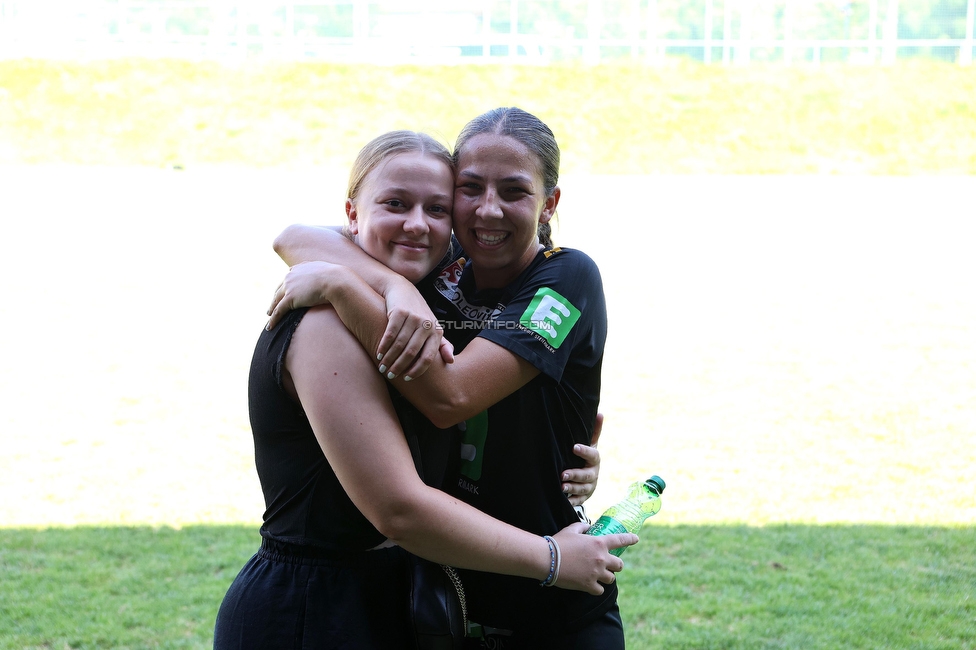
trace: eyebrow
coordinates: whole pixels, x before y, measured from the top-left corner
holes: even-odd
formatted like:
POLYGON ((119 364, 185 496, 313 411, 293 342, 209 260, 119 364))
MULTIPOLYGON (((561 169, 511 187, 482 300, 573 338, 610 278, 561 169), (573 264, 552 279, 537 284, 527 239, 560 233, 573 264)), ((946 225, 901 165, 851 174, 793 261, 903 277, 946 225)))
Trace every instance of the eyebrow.
MULTIPOLYGON (((513 182, 520 183, 527 183, 531 184, 532 179, 529 175, 517 174, 500 179, 500 182, 505 183, 509 183, 513 182)), ((458 177, 466 177, 475 180, 484 181, 484 177, 476 173, 467 170, 463 170, 458 173, 458 177)))
MULTIPOLYGON (((406 188, 397 186, 391 186, 393 187, 382 188, 382 191, 378 193, 378 195, 393 194, 408 194, 414 197, 414 192, 406 188)), ((442 201, 449 200, 453 200, 453 194, 441 193, 431 195, 436 200, 442 201)))

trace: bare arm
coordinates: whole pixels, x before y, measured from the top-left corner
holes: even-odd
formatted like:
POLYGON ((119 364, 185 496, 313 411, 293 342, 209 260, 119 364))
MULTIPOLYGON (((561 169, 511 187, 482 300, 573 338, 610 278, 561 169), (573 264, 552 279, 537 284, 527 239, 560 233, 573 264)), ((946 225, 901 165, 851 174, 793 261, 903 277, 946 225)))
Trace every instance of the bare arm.
MULTIPOLYGON (((470 568, 543 580, 549 572, 549 546, 542 538, 493 519, 441 491, 426 486, 417 475, 382 376, 375 372, 371 360, 330 308, 314 308, 303 318, 287 354, 286 368, 320 445, 350 498, 379 531, 408 550, 431 560, 470 568)), ((563 555, 559 586, 599 594, 624 564, 606 551, 612 547, 636 542, 636 535, 597 537, 578 534, 587 527, 576 523, 556 535, 563 555)))
POLYGON ((324 304, 327 300, 317 284, 312 280, 317 269, 315 263, 320 261, 340 265, 355 271, 385 302, 385 330, 372 349, 379 359, 385 359, 387 368, 395 366, 395 373, 416 377, 424 374, 437 352, 448 363, 453 362, 453 348, 436 326, 435 317, 412 283, 371 257, 334 227, 291 225, 275 239, 274 249, 292 268, 277 290, 270 309, 268 329, 272 329, 288 311, 297 307, 324 304))
POLYGON ((313 226, 296 224, 287 227, 275 240, 273 246, 276 253, 290 266, 312 261, 325 261, 351 268, 361 277, 379 294, 385 296, 389 289, 403 283, 410 284, 404 278, 381 263, 372 258, 357 245, 342 234, 337 227, 313 226))
MULTIPOLYGON (((434 358, 428 370, 420 379, 400 377, 395 366, 382 369, 389 380, 397 379, 397 389, 438 427, 445 428, 475 415, 517 390, 540 373, 537 368, 517 355, 486 339, 476 337, 450 365, 440 358, 434 358)), ((386 324, 383 299, 357 274, 343 266, 332 266, 329 281, 322 286, 322 297, 333 305, 342 321, 366 350, 375 350, 386 324)))
MULTIPOLYGON (((347 268, 322 262, 316 268, 312 285, 320 302, 334 303, 340 314, 359 341, 369 341, 374 329, 369 321, 370 317, 380 321, 382 299, 356 274, 347 268), (322 271, 327 271, 328 281, 323 276, 322 271)), ((590 445, 576 444, 573 452, 585 461, 584 467, 576 469, 569 468, 562 474, 563 490, 572 505, 582 505, 595 490, 600 469, 600 455, 596 447, 602 428, 603 416, 598 414, 590 445)), ((482 402, 487 402, 493 393, 483 394, 482 388, 491 383, 480 373, 473 373, 477 385, 467 389, 483 397, 482 402)), ((432 413, 437 404, 426 398, 428 388, 423 387, 418 393, 421 410, 426 413, 432 413)), ((504 354, 498 357, 503 360, 521 362, 520 366, 530 365, 499 347, 504 354)), ((413 379, 407 374, 398 386, 400 390, 409 393, 411 388, 406 383, 413 379)), ((509 385, 502 381, 496 389, 503 398, 509 385)), ((524 374, 528 378, 537 374, 531 365, 524 374)), ((396 376, 396 369, 384 369, 383 374, 396 376)), ((476 413, 490 405, 477 402, 472 408, 481 408, 476 413)), ((506 376, 510 376, 509 371, 499 371, 500 366, 491 370, 501 372, 506 376)), ((515 367, 516 378, 520 371, 515 367)), ((446 390, 442 384, 439 390, 446 390)))

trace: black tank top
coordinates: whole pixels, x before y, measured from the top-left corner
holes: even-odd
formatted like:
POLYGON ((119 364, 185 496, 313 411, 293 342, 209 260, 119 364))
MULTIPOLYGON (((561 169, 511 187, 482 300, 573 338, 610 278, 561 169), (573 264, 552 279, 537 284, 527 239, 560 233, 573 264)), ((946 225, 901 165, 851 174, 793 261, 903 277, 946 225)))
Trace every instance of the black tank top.
POLYGON ((354 505, 346 494, 319 446, 303 409, 287 392, 282 382, 286 353, 295 331, 307 311, 301 309, 290 312, 271 332, 263 331, 258 339, 250 368, 248 389, 250 422, 255 446, 255 461, 266 505, 261 532, 263 537, 300 545, 308 545, 332 551, 359 551, 375 547, 385 539, 354 505))

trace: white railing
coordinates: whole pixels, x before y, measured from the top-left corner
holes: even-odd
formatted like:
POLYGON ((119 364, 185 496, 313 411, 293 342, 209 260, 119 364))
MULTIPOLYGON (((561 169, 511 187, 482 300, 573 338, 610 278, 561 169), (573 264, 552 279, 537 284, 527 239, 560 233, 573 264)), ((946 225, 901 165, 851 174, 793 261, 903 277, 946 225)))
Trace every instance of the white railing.
POLYGON ((624 58, 654 63, 679 53, 705 62, 740 63, 762 60, 790 63, 831 59, 857 63, 890 63, 911 48, 928 48, 938 56, 969 65, 973 59, 976 0, 966 0, 965 34, 939 40, 898 37, 898 0, 868 0, 868 17, 846 30, 863 32, 859 38, 812 38, 804 35, 818 30, 811 16, 826 6, 844 4, 831 0, 826 5, 815 0, 698 0, 702 10, 694 27, 703 36, 695 38, 676 37, 672 16, 664 15, 676 0, 584 0, 533 2, 529 0, 429 0, 425 2, 369 2, 365 0, 309 0, 302 2, 243 0, 0 0, 0 58, 39 57, 43 58, 140 56, 203 59, 251 58, 383 62, 547 62, 576 59, 590 64, 624 58), (565 16, 539 20, 542 6, 573 6, 582 20, 566 21, 565 16), (322 12, 332 12, 327 29, 322 23, 322 12), (534 21, 530 27, 523 15, 531 8, 534 21), (781 18, 770 17, 781 9, 781 18))

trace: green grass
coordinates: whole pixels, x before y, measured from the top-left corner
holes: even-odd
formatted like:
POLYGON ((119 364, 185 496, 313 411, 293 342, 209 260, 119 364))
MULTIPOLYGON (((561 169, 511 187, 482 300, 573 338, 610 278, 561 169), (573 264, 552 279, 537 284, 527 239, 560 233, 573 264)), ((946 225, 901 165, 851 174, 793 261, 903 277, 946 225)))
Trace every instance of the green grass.
POLYGON ((215 612, 229 584, 258 544, 257 528, 199 526, 176 530, 171 528, 87 527, 40 530, 0 529, 0 648, 201 648, 211 645, 215 612))
POLYGON ((98 165, 194 166, 204 164, 239 164, 263 166, 324 166, 345 169, 359 146, 378 133, 393 128, 426 129, 450 143, 465 121, 493 106, 517 104, 538 114, 552 126, 564 151, 563 171, 590 173, 852 173, 891 174, 976 172, 976 76, 972 68, 943 63, 910 62, 890 67, 862 67, 845 65, 720 67, 677 62, 661 67, 627 66, 471 66, 441 67, 250 63, 237 66, 176 61, 121 60, 86 62, 0 61, 0 163, 72 163, 98 165))
POLYGON ((959 649, 976 647, 976 530, 971 527, 833 526, 779 525, 759 528, 742 526, 685 526, 644 529, 643 540, 654 544, 638 548, 621 578, 621 598, 630 648, 744 648, 823 648, 930 648, 959 649))
MULTIPOLYGON (((835 526, 655 526, 652 521, 643 531, 643 543, 624 554, 627 567, 620 577, 620 600, 630 649, 723 649, 794 648, 800 649, 897 648, 962 650, 976 648, 976 531, 973 527, 835 526)), ((257 547, 256 527, 202 525, 184 528, 98 527, 0 530, 0 648, 209 648, 216 611, 228 584, 257 547)))

